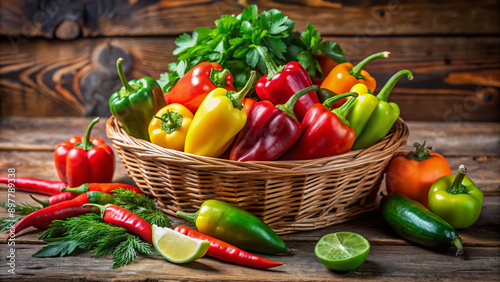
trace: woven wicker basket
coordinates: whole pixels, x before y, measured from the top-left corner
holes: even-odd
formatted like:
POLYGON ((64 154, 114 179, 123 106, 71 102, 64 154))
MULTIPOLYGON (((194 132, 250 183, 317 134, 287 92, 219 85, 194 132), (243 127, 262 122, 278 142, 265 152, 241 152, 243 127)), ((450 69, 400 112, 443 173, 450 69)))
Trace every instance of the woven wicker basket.
POLYGON ((149 195, 157 201, 164 212, 174 216, 176 211, 196 211, 205 200, 216 199, 228 202, 251 212, 260 218, 279 234, 316 229, 350 220, 377 208, 377 198, 385 167, 394 153, 405 147, 409 133, 408 128, 402 119, 398 119, 389 134, 379 142, 368 149, 353 151, 340 155, 312 160, 298 161, 240 162, 200 156, 163 148, 149 142, 128 136, 112 115, 107 122, 107 133, 128 173, 145 194, 149 195))

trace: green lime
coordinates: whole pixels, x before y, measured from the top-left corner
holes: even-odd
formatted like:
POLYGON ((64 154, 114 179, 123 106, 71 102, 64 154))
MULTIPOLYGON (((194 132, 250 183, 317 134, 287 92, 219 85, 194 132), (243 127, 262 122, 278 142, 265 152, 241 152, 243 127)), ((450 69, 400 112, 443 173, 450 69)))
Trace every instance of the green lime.
POLYGON ((323 265, 330 269, 338 271, 350 271, 360 266, 366 259, 369 253, 370 245, 368 241, 362 236, 356 233, 350 232, 338 232, 325 235, 319 240, 315 246, 315 254, 323 265))
POLYGON ((202 257, 207 253, 210 243, 206 240, 201 240, 192 238, 166 227, 159 227, 153 224, 152 229, 152 238, 154 247, 163 257, 172 262, 177 263, 185 263, 190 262, 202 257))

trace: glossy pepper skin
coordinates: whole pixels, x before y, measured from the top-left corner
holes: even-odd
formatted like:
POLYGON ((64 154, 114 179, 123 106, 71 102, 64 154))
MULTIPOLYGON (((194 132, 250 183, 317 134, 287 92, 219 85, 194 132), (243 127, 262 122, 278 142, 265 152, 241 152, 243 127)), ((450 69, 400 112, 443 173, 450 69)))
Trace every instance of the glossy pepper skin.
POLYGON ((235 91, 235 87, 233 85, 233 77, 228 69, 223 69, 220 64, 213 62, 201 62, 181 77, 177 83, 172 88, 169 92, 164 95, 164 98, 167 104, 177 103, 181 104, 187 108, 193 113, 195 113, 208 93, 217 88, 222 88, 228 91, 235 91))
POLYGON ((58 144, 54 152, 54 162, 59 179, 68 186, 73 187, 90 182, 111 182, 114 172, 115 159, 114 154, 110 146, 105 143, 101 138, 95 137, 90 137, 92 127, 98 122, 99 118, 95 118, 89 125, 84 137, 73 136, 68 141, 64 141, 58 144))
POLYGON ((131 136, 148 141, 149 141, 148 126, 150 121, 158 110, 166 105, 161 88, 153 78, 149 77, 145 77, 135 80, 126 81, 122 66, 124 60, 120 57, 117 61, 117 66, 118 72, 122 85, 121 89, 110 96, 109 101, 110 111, 121 124, 126 132, 131 136))
POLYGON ((398 118, 400 114, 400 110, 398 105, 387 100, 396 83, 405 75, 410 81, 414 78, 411 71, 407 70, 402 70, 392 76, 376 96, 362 90, 363 86, 357 85, 352 88, 360 95, 345 117, 350 123, 356 134, 356 139, 351 150, 365 149, 373 145, 386 136, 394 123, 398 118))
POLYGON ((429 200, 429 209, 438 215, 456 229, 467 228, 477 221, 481 212, 484 196, 482 190, 475 185, 471 179, 466 176, 467 170, 465 165, 460 165, 457 174, 444 176, 435 181, 430 188, 428 196, 429 200))
POLYGON ((425 147, 425 141, 422 145, 415 141, 414 146, 417 150, 408 152, 398 152, 393 156, 388 165, 386 172, 387 193, 397 193, 402 194, 414 200, 419 202, 427 208, 429 208, 428 201, 429 190, 432 184, 440 177, 451 174, 450 166, 445 158, 441 155, 431 151, 432 147, 425 147))
POLYGON ((181 104, 177 103, 173 103, 166 106, 159 110, 150 122, 148 131, 150 136, 151 142, 162 147, 179 151, 183 151, 187 132, 192 122, 193 116, 192 112, 187 108, 181 104))
POLYGON ((59 193, 61 188, 66 186, 65 182, 57 181, 52 181, 34 178, 4 177, 0 177, 0 183, 9 185, 9 189, 12 185, 17 190, 33 193, 36 193, 46 195, 55 195, 59 193))
POLYGON ((268 161, 276 159, 283 154, 299 140, 301 133, 301 125, 297 120, 293 112, 294 105, 298 99, 309 92, 317 90, 318 86, 315 85, 301 90, 293 95, 286 104, 274 106, 269 100, 261 101, 254 105, 248 116, 246 124, 239 134, 237 139, 231 151, 230 159, 238 161, 268 161))
POLYGON ((205 240, 210 241, 210 246, 207 255, 217 258, 221 260, 231 262, 236 264, 243 265, 255 268, 265 269, 282 265, 282 263, 268 260, 264 258, 251 254, 242 250, 223 241, 198 232, 185 226, 177 226, 174 230, 180 233, 196 239, 205 240))
POLYGON ((120 206, 112 204, 108 204, 104 205, 89 203, 91 204, 85 204, 84 207, 95 207, 99 209, 101 213, 101 216, 105 222, 110 224, 119 226, 140 236, 146 241, 151 244, 153 244, 152 239, 152 228, 150 224, 143 219, 137 215, 120 206))
POLYGON ((68 192, 61 192, 59 193, 49 197, 45 200, 40 200, 36 198, 30 194, 30 197, 35 201, 39 203, 42 207, 46 207, 54 204, 73 199, 80 195, 80 194, 68 192))
POLYGON ((195 224, 199 232, 219 239, 244 250, 252 250, 268 254, 274 254, 286 252, 286 245, 278 235, 262 221, 249 212, 225 202, 214 200, 207 200, 201 206, 199 210, 195 213, 186 213, 178 210, 177 215, 190 221, 195 224))
MULTIPOLYGON (((255 91, 261 100, 267 100, 276 105, 285 103, 297 92, 313 85, 307 72, 300 63, 292 61, 283 66, 278 67, 267 52, 265 52, 261 46, 254 46, 259 52, 267 68, 268 74, 259 78, 255 86, 255 91)), ((302 120, 309 107, 319 102, 316 92, 312 91, 311 92, 301 97, 295 104, 293 110, 299 122, 302 120)))
POLYGON ((204 156, 213 157, 218 157, 224 153, 240 130, 244 127, 247 119, 247 115, 243 109, 243 99, 250 89, 255 78, 256 72, 252 70, 251 76, 244 88, 237 93, 229 92, 225 89, 221 88, 217 88, 208 94, 193 117, 193 120, 187 132, 184 151, 188 153, 204 156))
POLYGON ((354 142, 354 130, 349 126, 349 122, 343 117, 353 103, 358 95, 354 92, 335 96, 326 100, 324 104, 317 103, 309 109, 301 124, 302 130, 302 136, 298 142, 281 158, 284 160, 298 160, 313 159, 341 154, 349 151, 354 142), (330 111, 329 108, 337 101, 346 97, 353 97, 339 108, 330 111))
MULTIPOLYGON (((371 92, 374 92, 376 85, 376 81, 368 72, 363 69, 366 65, 375 59, 380 58, 387 58, 390 56, 390 52, 385 51, 370 55, 355 66, 351 63, 347 62, 339 64, 332 69, 320 85, 320 88, 328 89, 338 94, 350 92, 352 87, 356 84, 361 83, 366 85, 371 92)), ((333 105, 334 108, 338 107, 347 101, 343 99, 333 105)))
MULTIPOLYGON (((91 212, 91 207, 83 207, 84 204, 90 203, 107 204, 113 201, 112 195, 100 192, 89 192, 80 195, 73 199, 55 204, 35 211, 29 214, 16 223, 13 229, 17 233, 26 228, 39 224, 52 221, 57 219, 61 220, 91 212)), ((6 240, 8 240, 14 233, 10 233, 6 240)))

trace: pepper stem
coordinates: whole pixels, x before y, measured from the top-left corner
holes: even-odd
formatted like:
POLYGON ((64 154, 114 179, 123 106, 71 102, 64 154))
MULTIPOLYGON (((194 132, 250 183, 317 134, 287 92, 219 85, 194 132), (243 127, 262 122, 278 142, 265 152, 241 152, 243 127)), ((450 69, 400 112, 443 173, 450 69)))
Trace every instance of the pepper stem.
POLYGON ((387 82, 381 90, 376 96, 379 101, 382 101, 387 102, 389 96, 393 89, 395 85, 403 76, 407 76, 408 80, 413 80, 413 75, 411 71, 407 70, 401 70, 392 76, 387 82))
POLYGON ((345 97, 351 96, 353 98, 348 99, 347 103, 342 104, 342 106, 331 111, 343 122, 343 123, 351 127, 350 123, 345 117, 350 108, 354 103, 359 95, 357 92, 350 92, 348 93, 337 96, 340 96, 345 95, 345 97))
POLYGON ((463 255, 464 253, 462 242, 459 236, 455 236, 452 242, 452 243, 457 249, 456 256, 463 255))
POLYGON ((109 204, 103 205, 91 203, 86 203, 88 204, 84 204, 83 207, 94 207, 99 209, 101 217, 104 217, 105 212, 107 208, 114 204, 109 204))
POLYGON ((123 70, 122 64, 124 63, 124 59, 123 58, 119 58, 116 63, 117 68, 119 77, 121 82, 125 89, 125 95, 123 96, 127 96, 131 93, 136 91, 128 82, 125 77, 123 70))
MULTIPOLYGON (((323 105, 329 109, 337 102, 344 98, 354 96, 353 93, 354 93, 358 94, 355 92, 347 92, 349 93, 340 94, 329 98, 323 102, 323 105)), ((345 104, 344 102, 343 106, 345 104)))
POLYGON ((226 96, 230 99, 234 107, 240 110, 243 109, 243 101, 245 97, 252 87, 256 76, 256 71, 252 70, 250 73, 250 77, 247 81, 244 87, 238 92, 234 92, 230 91, 226 92, 226 96))
POLYGON ((87 183, 85 183, 77 187, 64 187, 59 190, 62 192, 70 192, 74 193, 81 194, 88 192, 89 188, 89 184, 87 183))
POLYGON ((464 194, 466 193, 466 189, 465 185, 462 184, 462 182, 467 173, 467 169, 465 165, 461 164, 458 169, 458 171, 451 186, 447 189, 447 192, 454 195, 459 194, 464 194))
POLYGON ((272 77, 283 70, 284 66, 277 66, 275 62, 273 61, 268 52, 263 51, 265 50, 261 46, 255 45, 251 45, 250 47, 256 48, 265 64, 268 72, 267 74, 267 78, 268 80, 272 79, 272 77))
POLYGON ((46 200, 40 200, 36 198, 30 194, 30 197, 35 201, 40 204, 44 207, 50 206, 50 202, 46 200))
POLYGON ((99 117, 95 117, 90 123, 87 128, 83 141, 75 145, 75 147, 81 148, 86 151, 87 151, 93 147, 96 146, 90 142, 90 134, 93 127, 99 120, 99 117))
POLYGON ((290 97, 288 101, 284 104, 278 105, 275 107, 283 111, 291 116, 296 120, 297 120, 293 110, 296 102, 303 96, 311 92, 316 91, 319 89, 319 85, 314 85, 300 90, 290 97))
POLYGON ((209 79, 210 79, 215 86, 219 87, 223 87, 227 85, 226 76, 231 73, 230 72, 229 69, 225 69, 221 70, 219 69, 213 68, 210 73, 209 79))
POLYGON ((386 51, 382 52, 381 52, 373 54, 367 57, 360 62, 355 66, 353 68, 349 69, 350 74, 358 79, 365 79, 363 78, 365 77, 360 74, 364 67, 369 63, 375 59, 380 58, 387 58, 390 56, 390 52, 386 51))
POLYGON ((182 211, 178 211, 177 210, 176 215, 189 221, 194 224, 196 224, 196 220, 198 216, 199 211, 197 211, 194 213, 187 213, 182 211))
POLYGON ((417 149, 414 151, 408 152, 407 157, 411 160, 422 161, 427 159, 431 157, 430 152, 433 148, 430 146, 425 147, 426 143, 425 139, 423 143, 423 144, 417 143, 419 142, 414 142, 413 146, 417 149))

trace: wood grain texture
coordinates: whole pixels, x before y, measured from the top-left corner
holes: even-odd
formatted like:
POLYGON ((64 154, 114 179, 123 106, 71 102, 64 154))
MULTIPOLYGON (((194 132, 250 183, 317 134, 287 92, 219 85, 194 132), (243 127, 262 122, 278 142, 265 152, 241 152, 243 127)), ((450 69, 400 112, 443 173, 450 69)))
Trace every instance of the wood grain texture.
MULTIPOLYGON (((124 69, 128 79, 150 76, 156 78, 167 69, 169 63, 178 59, 171 54, 175 47, 173 38, 144 37, 140 38, 111 38, 79 39, 71 41, 55 41, 44 39, 32 39, 14 46, 8 41, 0 39, 0 112, 0 116, 55 116, 110 115, 107 103, 109 96, 121 86, 116 70, 115 61, 119 56, 125 59, 124 69)), ((326 37, 331 40, 337 42, 348 52, 350 61, 357 63, 369 54, 385 50, 391 51, 391 58, 373 62, 365 68, 378 80, 377 92, 393 73, 404 68, 414 71, 415 78, 412 82, 402 79, 397 85, 389 99, 400 105, 403 118, 407 120, 466 121, 500 121, 500 91, 500 51, 497 47, 500 43, 500 37, 376 37, 372 38, 350 37, 326 37)))
POLYGON ((276 8, 295 21, 297 29, 304 29, 307 23, 315 24, 321 33, 327 35, 359 35, 376 36, 391 35, 464 34, 475 35, 499 34, 500 24, 497 17, 500 6, 498 1, 426 1, 422 0, 406 1, 335 1, 319 0, 309 1, 301 0, 293 1, 267 0, 249 1, 245 0, 233 1, 226 0, 212 1, 203 0, 173 1, 168 0, 158 1, 93 0, 85 1, 51 0, 41 1, 29 0, 27 1, 2 1, 0 34, 8 36, 13 40, 34 37, 69 39, 77 37, 116 36, 175 35, 185 32, 190 32, 198 27, 209 27, 224 14, 238 14, 250 4, 257 4, 260 11, 276 8))

